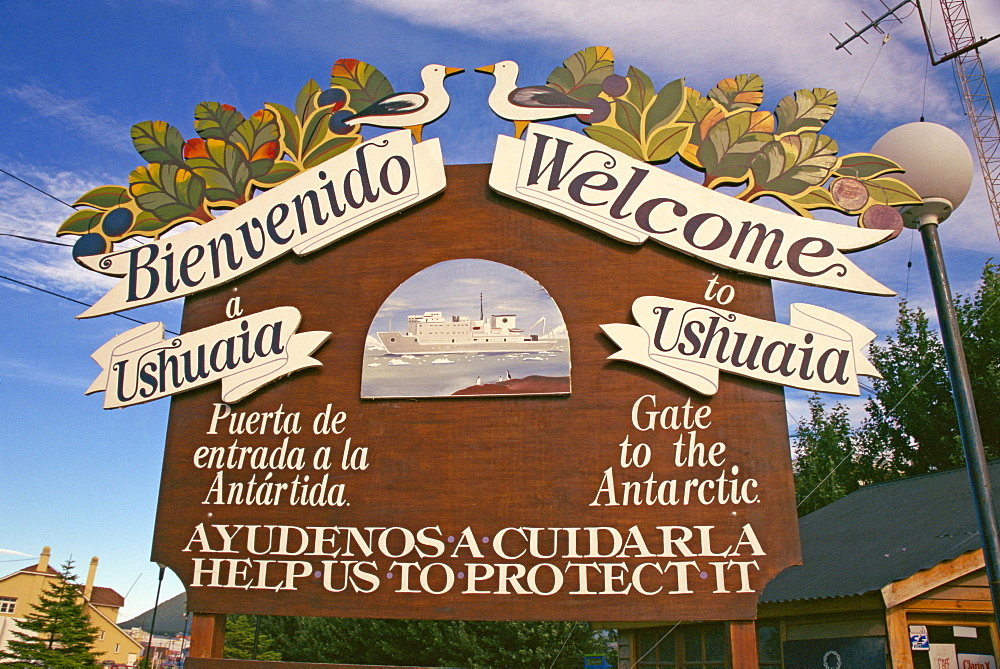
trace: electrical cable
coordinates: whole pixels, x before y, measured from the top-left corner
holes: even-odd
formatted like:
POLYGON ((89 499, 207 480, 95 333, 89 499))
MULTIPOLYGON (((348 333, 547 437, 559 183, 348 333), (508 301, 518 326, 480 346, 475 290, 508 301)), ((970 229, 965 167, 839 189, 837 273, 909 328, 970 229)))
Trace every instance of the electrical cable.
MULTIPOLYGON (((0 279, 3 279, 19 285, 70 301, 79 305, 87 307, 92 307, 93 305, 62 294, 51 291, 4 275, 0 275, 0 279)), ((143 325, 148 325, 149 323, 118 313, 108 314, 112 315, 143 325)), ((165 332, 178 337, 178 333, 164 329, 165 332)))
POLYGON ((576 628, 578 622, 574 622, 570 629, 569 633, 564 640, 563 643, 558 651, 551 664, 549 669, 553 669, 558 659, 566 645, 570 639, 576 628))
POLYGON ((888 41, 888 32, 886 35, 886 39, 883 39, 880 45, 875 57, 864 78, 850 106, 846 111, 847 114, 850 114, 869 78, 878 60, 882 50, 888 41))
POLYGON ((0 232, 0 236, 5 236, 38 243, 67 247, 72 247, 73 245, 62 242, 48 240, 7 232, 0 232))
POLYGON ((31 188, 64 205, 70 208, 75 209, 72 205, 44 190, 15 175, 0 168, 0 172, 31 188))
POLYGON ((657 646, 673 632, 680 623, 680 621, 678 621, 655 643, 653 645, 650 649, 630 665, 630 669, 634 669, 646 656, 654 650, 655 650, 657 646))
MULTIPOLYGON (((844 458, 833 467, 830 471, 795 507, 798 508, 828 479, 835 473, 836 469, 840 467, 846 460, 854 454, 853 447, 844 458)), ((900 400, 891 408, 885 413, 890 414, 895 411, 912 392, 935 370, 933 368, 928 371, 910 387, 900 400)), ((1000 302, 1000 296, 987 307, 981 314, 984 316, 1000 302)), ((964 336, 966 333, 962 331, 961 335, 964 336)))

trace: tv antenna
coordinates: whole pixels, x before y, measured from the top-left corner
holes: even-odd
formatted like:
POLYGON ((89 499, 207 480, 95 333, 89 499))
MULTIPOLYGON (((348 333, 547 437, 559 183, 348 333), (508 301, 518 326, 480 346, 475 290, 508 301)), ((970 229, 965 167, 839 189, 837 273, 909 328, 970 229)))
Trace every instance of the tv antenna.
POLYGON ((929 29, 920 0, 905 0, 891 7, 883 0, 879 0, 886 11, 877 18, 871 18, 867 13, 861 12, 869 22, 859 30, 845 23, 854 33, 842 41, 830 33, 837 42, 836 50, 843 49, 851 54, 847 46, 857 38, 868 44, 863 35, 872 30, 886 36, 881 24, 887 21, 903 22, 896 12, 908 5, 914 5, 920 18, 931 64, 935 66, 950 61, 954 63, 966 114, 969 119, 986 188, 986 193, 997 233, 1000 238, 1000 125, 978 49, 1000 37, 1000 33, 987 38, 976 39, 965 0, 939 0, 951 51, 936 59, 929 29))

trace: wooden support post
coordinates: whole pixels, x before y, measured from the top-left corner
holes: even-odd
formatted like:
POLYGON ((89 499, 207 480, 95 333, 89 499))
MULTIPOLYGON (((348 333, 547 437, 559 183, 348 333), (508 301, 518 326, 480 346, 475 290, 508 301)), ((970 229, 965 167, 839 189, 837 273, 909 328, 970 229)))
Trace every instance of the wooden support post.
POLYGON ((190 649, 189 656, 195 658, 222 658, 225 638, 226 614, 192 613, 190 649))
POLYGON ((913 665, 906 612, 902 605, 887 607, 886 614, 886 623, 890 657, 893 669, 912 669, 913 665))
POLYGON ((741 621, 732 621, 728 622, 731 664, 732 669, 758 669, 758 653, 755 620, 743 620, 741 621))

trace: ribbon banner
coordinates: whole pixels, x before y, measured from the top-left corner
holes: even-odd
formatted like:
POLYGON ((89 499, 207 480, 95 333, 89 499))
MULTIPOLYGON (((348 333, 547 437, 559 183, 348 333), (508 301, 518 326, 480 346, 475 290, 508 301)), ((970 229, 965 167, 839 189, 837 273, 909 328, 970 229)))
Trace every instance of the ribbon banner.
POLYGON ((822 307, 798 303, 790 306, 790 325, 784 325, 709 306, 664 297, 644 296, 633 301, 632 314, 638 325, 606 324, 600 326, 611 340, 622 349, 608 357, 648 367, 704 395, 713 395, 719 389, 719 370, 771 383, 813 391, 859 396, 858 375, 882 377, 860 350, 875 338, 875 333, 847 317, 822 307))
POLYGON ((438 193, 446 186, 440 143, 436 138, 414 145, 407 129, 384 134, 298 175, 202 226, 127 250, 79 258, 90 270, 125 278, 78 318, 94 317, 207 290, 255 270, 292 251, 299 255, 308 254, 438 193))
POLYGON ((890 296, 896 293, 873 279, 844 257, 843 253, 869 248, 887 240, 892 231, 859 228, 809 219, 755 205, 703 187, 688 180, 629 157, 576 132, 545 125, 530 125, 523 140, 499 136, 490 177, 490 187, 506 196, 552 211, 629 244, 641 244, 648 239, 721 267, 768 278, 868 294, 890 296))
POLYGON ((299 309, 287 306, 263 311, 164 340, 162 322, 142 325, 118 335, 91 355, 103 370, 85 393, 105 392, 104 409, 116 408, 142 403, 189 390, 221 380, 223 403, 236 402, 269 383, 299 370, 323 364, 310 357, 329 336, 331 332, 319 331, 296 333, 301 321, 299 309))

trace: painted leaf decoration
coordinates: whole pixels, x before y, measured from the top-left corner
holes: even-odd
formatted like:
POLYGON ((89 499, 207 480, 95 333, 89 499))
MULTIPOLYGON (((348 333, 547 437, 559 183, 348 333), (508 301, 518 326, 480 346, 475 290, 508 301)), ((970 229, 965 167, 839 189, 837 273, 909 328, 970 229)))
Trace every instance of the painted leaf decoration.
POLYGON ((243 115, 230 105, 213 102, 201 102, 196 106, 194 127, 198 135, 204 139, 226 140, 245 119, 243 115))
POLYGON ((876 177, 888 173, 904 171, 899 165, 890 159, 875 154, 863 153, 842 155, 839 164, 833 172, 839 176, 848 176, 862 179, 876 177))
POLYGON ((298 95, 296 101, 296 115, 298 116, 300 123, 304 123, 306 118, 316 109, 316 96, 322 91, 319 85, 315 80, 311 79, 303 86, 298 95))
POLYGON ((584 128, 584 133, 596 141, 638 160, 644 160, 642 149, 635 137, 615 126, 602 124, 595 124, 584 128))
POLYGON ((133 144, 139 154, 149 163, 157 162, 161 163, 174 162, 179 163, 183 161, 183 151, 184 139, 179 130, 165 121, 146 121, 134 125, 131 130, 131 136, 133 144))
POLYGON ((696 89, 686 88, 684 92, 685 97, 683 106, 675 121, 676 123, 691 124, 695 129, 690 136, 687 144, 679 151, 682 159, 700 170, 703 166, 697 156, 697 151, 713 125, 725 118, 725 110, 715 101, 703 96, 696 89))
POLYGON ((348 92, 349 100, 346 106, 355 112, 359 112, 385 97, 394 93, 393 88, 385 76, 375 67, 367 63, 353 59, 340 59, 334 63, 331 73, 331 86, 344 88, 348 92))
POLYGON ((240 124, 230 137, 230 141, 241 148, 250 165, 251 178, 256 178, 268 173, 278 156, 280 132, 275 114, 268 110, 260 110, 240 124))
POLYGON ((742 74, 722 80, 709 92, 708 97, 716 101, 728 111, 755 110, 759 107, 763 100, 763 80, 758 74, 742 74))
POLYGON ((131 199, 127 188, 120 186, 110 185, 95 188, 89 191, 76 200, 73 204, 74 207, 85 206, 106 210, 123 204, 131 199))
POLYGON ((81 235, 89 233, 98 227, 103 211, 97 211, 90 209, 87 209, 75 212, 66 219, 60 226, 57 231, 57 236, 68 234, 74 234, 81 235))
POLYGON ((210 139, 192 139, 187 142, 185 149, 186 164, 205 182, 205 198, 215 203, 236 203, 242 200, 251 177, 249 162, 237 145, 222 140, 210 139))
POLYGON ((721 180, 731 183, 740 182, 747 177, 753 157, 772 137, 774 125, 774 116, 769 112, 756 112, 744 111, 725 118, 711 127, 705 140, 697 150, 697 158, 706 171, 706 185, 715 184, 721 180))
POLYGON ((646 114, 645 121, 646 135, 650 135, 660 127, 673 122, 681 113, 685 105, 685 88, 683 79, 679 79, 664 85, 656 95, 646 114))
POLYGON ((602 90, 602 84, 607 76, 614 74, 614 56, 611 48, 602 46, 587 48, 577 52, 565 60, 562 66, 555 69, 546 80, 548 85, 576 99, 587 100, 598 97, 602 90))
POLYGON ((776 134, 783 134, 808 130, 815 131, 821 129, 834 113, 838 102, 838 97, 836 92, 830 89, 821 88, 797 90, 793 95, 786 96, 780 100, 776 108, 776 116, 778 120, 776 134))
POLYGON ((147 166, 139 166, 129 175, 130 191, 139 207, 151 213, 162 222, 167 223, 180 219, 189 215, 200 207, 205 193, 205 182, 191 170, 175 164, 166 164, 154 163, 147 166))
MULTIPOLYGON (((312 156, 317 150, 333 136, 329 131, 329 125, 330 117, 335 113, 331 107, 325 107, 312 116, 302 133, 301 148, 301 157, 304 162, 308 156, 312 156)), ((361 141, 360 126, 354 126, 350 133, 345 135, 335 135, 335 137, 350 138, 350 143, 345 146, 344 151, 355 143, 361 141)))
POLYGON ((863 179, 864 184, 873 200, 880 204, 884 204, 892 206, 901 206, 922 203, 920 196, 908 186, 897 179, 889 178, 863 179))
POLYGON ((281 183, 300 173, 301 169, 294 162, 286 161, 276 161, 267 173, 254 179, 254 183, 266 187, 271 187, 281 183))
POLYGON ((309 153, 304 156, 303 163, 305 168, 311 168, 335 156, 345 152, 361 141, 360 135, 355 135, 337 136, 335 135, 311 149, 309 153))
POLYGON ((168 230, 170 226, 167 226, 154 215, 147 211, 140 211, 136 216, 131 228, 131 232, 136 234, 147 233, 142 236, 150 236, 157 237, 168 230))
POLYGON ((811 187, 823 184, 829 177, 837 161, 836 155, 838 148, 836 141, 829 137, 815 133, 804 133, 795 135, 788 135, 770 142, 753 158, 751 167, 756 187, 761 190, 794 196, 804 192, 811 187))
POLYGON ((697 125, 701 124, 704 119, 715 112, 720 119, 724 115, 724 111, 717 102, 701 95, 697 90, 685 87, 684 94, 685 96, 683 108, 675 121, 697 125))
POLYGON ((794 203, 795 207, 808 210, 821 208, 840 209, 834 200, 829 191, 824 188, 816 186, 809 189, 793 197, 782 198, 783 201, 789 204, 794 203))
POLYGON ((625 94, 624 98, 638 109, 644 111, 650 103, 655 95, 655 89, 651 80, 647 75, 637 68, 630 66, 627 78, 629 82, 629 88, 625 94))
POLYGON ((681 148, 687 144, 692 130, 690 125, 667 125, 654 132, 647 140, 646 154, 648 162, 655 163, 667 161, 679 152, 681 148))
POLYGON ((294 160, 298 158, 299 145, 301 137, 301 125, 297 116, 286 106, 275 103, 266 103, 264 108, 274 113, 279 127, 282 151, 294 160))
POLYGON ((624 100, 618 100, 614 106, 614 121, 618 128, 633 137, 637 145, 641 143, 642 133, 642 115, 640 111, 628 101, 624 100))

